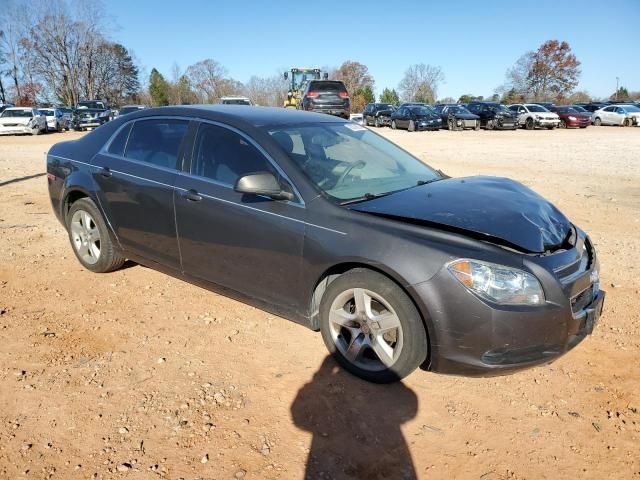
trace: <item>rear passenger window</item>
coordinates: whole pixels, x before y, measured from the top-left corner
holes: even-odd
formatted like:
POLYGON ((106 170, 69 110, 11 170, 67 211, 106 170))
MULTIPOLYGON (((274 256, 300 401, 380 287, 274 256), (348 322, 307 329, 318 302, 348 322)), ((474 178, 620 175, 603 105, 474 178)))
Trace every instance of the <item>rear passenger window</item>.
POLYGON ((114 155, 123 156, 126 144, 132 124, 124 126, 112 141, 108 148, 108 152, 114 155))
POLYGON ((126 147, 126 157, 132 159, 162 167, 175 169, 179 150, 187 130, 188 122, 184 120, 164 119, 151 119, 149 120, 139 120, 134 123, 126 147))
POLYGON ((233 186, 240 177, 251 173, 264 172, 275 173, 271 164, 254 146, 250 144, 239 134, 226 128, 209 124, 201 124, 196 140, 195 151, 195 161, 192 173, 217 181, 223 184, 233 186))

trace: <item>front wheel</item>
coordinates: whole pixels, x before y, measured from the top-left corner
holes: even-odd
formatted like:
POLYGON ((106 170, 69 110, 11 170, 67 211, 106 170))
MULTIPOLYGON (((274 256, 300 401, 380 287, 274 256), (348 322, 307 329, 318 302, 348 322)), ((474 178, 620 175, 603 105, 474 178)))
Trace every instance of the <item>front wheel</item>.
POLYGON ((525 128, 528 130, 533 130, 534 128, 534 122, 532 118, 527 118, 525 122, 525 128))
POLYGON ((559 129, 560 128, 566 129, 567 127, 567 125, 565 121, 563 120, 561 120, 559 125, 559 129))
POLYGON ((415 130, 415 124, 413 120, 411 120, 409 121, 408 130, 410 132, 414 132, 415 130))
POLYGON ((596 118, 595 118, 594 122, 593 122, 595 126, 601 126, 602 124, 602 122, 600 118, 598 117, 596 118))
POLYGON ((107 227, 98 208, 93 201, 87 198, 82 198, 73 203, 67 215, 67 228, 71 244, 75 254, 82 265, 89 270, 98 273, 106 273, 120 268, 126 260, 117 249, 112 240, 107 227))
POLYGON ((495 121, 490 119, 491 120, 487 120, 486 126, 486 130, 493 130, 495 127, 495 121))
POLYGON ((407 294, 394 282, 383 275, 366 269, 354 269, 342 275, 329 284, 320 305, 321 332, 325 344, 338 363, 352 374, 369 381, 377 383, 388 383, 400 380, 408 375, 426 360, 428 351, 427 335, 419 313, 407 294))
POLYGON ((379 117, 375 117, 374 124, 375 127, 378 128, 380 127, 379 117))
POLYGON ((396 130, 397 129, 397 125, 395 120, 392 120, 391 124, 391 128, 394 130, 396 130))
POLYGON ((624 125, 625 127, 629 127, 633 126, 633 120, 630 118, 626 118, 624 121, 624 125))
POLYGON ((475 131, 479 131, 481 126, 481 123, 479 119, 478 121, 477 119, 476 124, 474 128, 475 131))

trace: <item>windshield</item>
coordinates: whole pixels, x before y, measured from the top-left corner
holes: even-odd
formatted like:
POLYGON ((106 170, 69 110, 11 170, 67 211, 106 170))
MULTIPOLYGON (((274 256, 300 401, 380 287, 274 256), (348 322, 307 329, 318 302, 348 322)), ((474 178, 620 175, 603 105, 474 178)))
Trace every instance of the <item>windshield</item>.
POLYGON ((250 101, 246 99, 225 99, 221 101, 223 102, 221 103, 228 105, 251 105, 250 101))
POLYGON ((94 109, 105 109, 104 103, 100 102, 90 101, 88 102, 80 102, 78 103, 76 108, 81 109, 87 108, 94 109))
POLYGON ((503 105, 499 104, 494 104, 496 105, 490 105, 490 108, 500 113, 506 113, 511 114, 513 113, 510 109, 503 105))
POLYGON ((433 111, 430 107, 422 106, 413 106, 408 108, 417 115, 428 115, 433 113, 433 111))
POLYGON ((308 71, 306 72, 297 72, 293 73, 293 85, 295 90, 299 90, 303 89, 310 80, 315 80, 320 79, 320 72, 308 71))
POLYGON ((584 108, 580 106, 575 105, 571 107, 571 108, 577 112, 582 113, 590 113, 589 111, 584 108))
POLYGON ((28 117, 32 117, 33 115, 31 110, 12 110, 8 109, 1 113, 0 117, 4 118, 11 117, 22 117, 26 118, 28 117))
POLYGON ((50 109, 41 109, 39 110, 43 115, 48 116, 54 116, 55 114, 54 110, 50 109))
POLYGON ((640 112, 640 108, 639 108, 635 106, 630 105, 622 107, 626 112, 630 112, 635 113, 640 112))
POLYGON ((449 108, 449 112, 464 114, 469 114, 472 112, 470 112, 465 108, 461 106, 452 106, 450 107, 449 108))
POLYGON ((390 104, 378 104, 377 106, 378 110, 395 110, 395 106, 390 104))
POLYGON ((557 109, 558 112, 563 113, 579 113, 579 112, 576 108, 572 107, 561 107, 557 109))
POLYGON ((526 106, 530 113, 531 112, 539 112, 537 113, 550 112, 545 107, 538 105, 528 105, 526 106))
POLYGON ((392 143, 363 127, 352 123, 321 123, 271 129, 267 131, 277 142, 306 176, 323 192, 333 200, 341 202, 368 197, 383 195, 415 186, 420 182, 428 182, 442 178, 438 173, 392 143))

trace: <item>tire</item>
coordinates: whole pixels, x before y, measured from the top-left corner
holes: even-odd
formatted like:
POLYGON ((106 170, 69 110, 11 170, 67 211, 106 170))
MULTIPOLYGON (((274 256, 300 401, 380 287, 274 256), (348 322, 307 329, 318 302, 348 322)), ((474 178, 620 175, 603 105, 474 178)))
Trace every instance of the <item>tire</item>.
POLYGON ((365 269, 353 269, 340 276, 330 283, 321 300, 320 309, 321 333, 326 346, 339 364, 349 372, 365 380, 376 383, 391 383, 407 376, 426 360, 428 352, 427 335, 419 312, 407 294, 394 282, 380 273, 365 269), (380 352, 385 361, 383 364, 376 352, 380 352), (356 305, 356 296, 360 300, 360 311, 356 305), (385 324, 389 327, 385 332, 380 327, 385 324), (377 313, 369 315, 365 311, 373 311, 377 313), (350 351, 354 357, 347 356, 350 351), (364 307, 368 303, 372 308, 364 307), (354 320, 347 318, 352 315, 354 320))
POLYGON ((408 130, 410 132, 414 132, 415 130, 415 124, 413 120, 411 120, 409 121, 408 130))
POLYGON ((448 129, 451 131, 455 130, 455 123, 453 119, 449 119, 448 122, 448 129))
POLYGON ((598 117, 596 117, 593 123, 596 126, 601 126, 602 124, 602 122, 600 118, 598 117))
POLYGON ((369 126, 366 115, 363 115, 363 126, 369 126))
POLYGON ((630 118, 626 118, 624 121, 623 126, 628 127, 629 127, 633 126, 633 120, 630 118))
POLYGON ((109 231, 98 208, 93 201, 87 198, 82 198, 73 203, 66 217, 66 224, 70 242, 77 259, 87 269, 96 273, 105 273, 119 269, 126 260, 114 244, 109 231))
POLYGON ((532 118, 527 118, 525 122, 525 128, 528 130, 533 130, 535 127, 534 122, 532 118))
POLYGON ((559 128, 566 129, 567 127, 567 125, 565 121, 563 120, 561 120, 559 126, 559 128))
POLYGON ((396 120, 392 120, 391 124, 391 128, 394 130, 398 129, 397 128, 397 125, 395 121, 396 120))
POLYGON ((481 124, 480 120, 477 120, 476 124, 474 128, 475 131, 479 131, 480 130, 481 124))
POLYGON ((495 127, 495 121, 493 120, 487 120, 486 126, 486 130, 493 130, 495 127))
POLYGON ((33 130, 32 128, 32 135, 40 135, 42 133, 40 128, 38 127, 40 126, 36 126, 33 130))
POLYGON ((377 129, 378 128, 380 127, 379 118, 377 117, 375 117, 374 121, 374 125, 377 129))
POLYGON ((60 133, 61 131, 62 133, 63 129, 60 123, 56 123, 56 132, 60 133))

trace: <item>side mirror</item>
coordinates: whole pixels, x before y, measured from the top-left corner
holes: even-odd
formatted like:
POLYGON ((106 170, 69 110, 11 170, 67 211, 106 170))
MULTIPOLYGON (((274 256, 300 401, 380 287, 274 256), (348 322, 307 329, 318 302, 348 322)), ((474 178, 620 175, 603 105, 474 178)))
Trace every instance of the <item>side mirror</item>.
POLYGON ((323 79, 326 80, 328 79, 328 74, 326 71, 323 75, 323 79))
POLYGON ((234 190, 240 193, 266 196, 275 200, 292 200, 294 197, 292 193, 284 190, 274 175, 268 172, 259 172, 240 177, 235 184, 234 190))
POLYGON ((288 78, 288 72, 284 72, 284 79, 287 80, 288 78))

